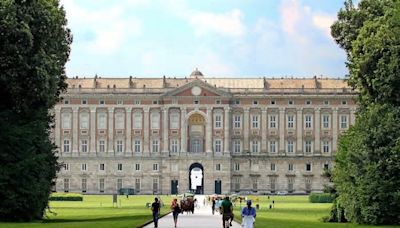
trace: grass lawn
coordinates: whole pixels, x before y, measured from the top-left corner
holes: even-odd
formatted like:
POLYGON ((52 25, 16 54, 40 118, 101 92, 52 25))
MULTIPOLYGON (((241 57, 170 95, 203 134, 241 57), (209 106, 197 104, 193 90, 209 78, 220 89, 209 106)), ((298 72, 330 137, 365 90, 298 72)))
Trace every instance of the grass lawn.
MULTIPOLYGON (((320 218, 328 215, 331 205, 329 204, 309 203, 308 196, 273 196, 268 199, 267 196, 254 196, 248 197, 253 200, 253 206, 257 205, 257 198, 260 205, 260 210, 257 211, 256 228, 270 227, 277 228, 337 228, 368 228, 379 227, 377 226, 371 226, 350 224, 326 223, 321 222, 320 218), (270 210, 268 205, 272 204, 272 200, 275 200, 274 208, 270 210)), ((235 215, 240 215, 239 208, 237 205, 235 215)), ((400 227, 400 226, 378 226, 389 228, 400 227)), ((243 202, 242 206, 245 206, 243 202)))
MULTIPOLYGON (((21 227, 68 228, 93 227, 97 228, 120 227, 136 227, 152 219, 151 212, 145 205, 148 202, 153 202, 155 196, 130 196, 128 200, 123 196, 118 198, 119 203, 117 207, 112 205, 112 196, 84 196, 84 202, 50 202, 51 210, 57 214, 48 213, 48 220, 26 223, 0 223, 0 228, 9 227, 14 228, 21 227)), ((377 226, 366 226, 350 224, 322 223, 319 218, 327 215, 331 204, 309 204, 307 196, 274 196, 269 199, 265 196, 260 196, 258 199, 261 208, 257 212, 256 228, 268 227, 281 228, 351 228, 372 228, 377 226), (271 211, 269 207, 273 199, 275 202, 275 206, 271 211)), ((161 198, 166 205, 161 212, 165 213, 169 211, 169 205, 172 199, 171 197, 163 196, 161 198)), ((236 217, 239 218, 239 206, 236 206, 236 217)), ((256 197, 249 197, 253 199, 254 205, 258 203, 256 197)), ((400 228, 400 226, 379 226, 382 227, 396 227, 400 228)))
MULTIPOLYGON (((15 228, 25 227, 30 228, 40 227, 49 228, 89 228, 96 227, 94 228, 125 227, 136 227, 152 219, 151 210, 145 206, 147 202, 154 202, 154 196, 129 196, 128 200, 125 196, 118 196, 118 207, 112 203, 112 196, 102 196, 86 195, 82 202, 51 201, 50 204, 51 210, 57 214, 47 213, 48 219, 41 221, 26 223, 0 223, 0 228, 6 227, 15 228)), ((163 196, 160 198, 166 205, 161 210, 162 215, 169 212, 169 205, 172 199, 171 197, 163 196)))

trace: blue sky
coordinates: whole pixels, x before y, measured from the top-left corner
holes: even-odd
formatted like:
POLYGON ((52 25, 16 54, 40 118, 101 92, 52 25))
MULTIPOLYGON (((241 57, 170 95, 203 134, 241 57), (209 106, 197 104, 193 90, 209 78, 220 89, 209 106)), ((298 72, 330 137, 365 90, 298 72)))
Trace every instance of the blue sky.
POLYGON ((343 0, 174 0, 60 0, 67 12, 68 26, 72 31, 74 40, 69 62, 66 67, 68 76, 92 77, 96 74, 105 77, 127 77, 131 75, 138 77, 181 77, 188 76, 196 66, 208 77, 279 77, 283 76, 306 77, 321 75, 332 77, 344 77, 347 72, 345 65, 345 53, 335 43, 329 32, 329 28, 343 4, 343 0))

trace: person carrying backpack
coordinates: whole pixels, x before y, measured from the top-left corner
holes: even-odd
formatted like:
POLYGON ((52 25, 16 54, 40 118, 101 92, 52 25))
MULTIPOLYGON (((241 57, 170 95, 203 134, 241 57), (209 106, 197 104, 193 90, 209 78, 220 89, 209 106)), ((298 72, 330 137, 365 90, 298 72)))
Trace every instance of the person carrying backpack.
POLYGON ((177 222, 179 213, 181 213, 181 209, 178 203, 176 198, 174 198, 171 204, 171 208, 173 216, 175 227, 176 228, 177 226, 177 222))

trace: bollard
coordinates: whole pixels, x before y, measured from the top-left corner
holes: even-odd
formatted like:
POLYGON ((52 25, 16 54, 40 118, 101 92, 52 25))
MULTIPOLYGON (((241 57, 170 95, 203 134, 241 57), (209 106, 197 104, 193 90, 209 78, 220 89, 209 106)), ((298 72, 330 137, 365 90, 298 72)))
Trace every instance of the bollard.
POLYGON ((259 210, 260 206, 259 208, 259 204, 256 204, 256 209, 259 210))

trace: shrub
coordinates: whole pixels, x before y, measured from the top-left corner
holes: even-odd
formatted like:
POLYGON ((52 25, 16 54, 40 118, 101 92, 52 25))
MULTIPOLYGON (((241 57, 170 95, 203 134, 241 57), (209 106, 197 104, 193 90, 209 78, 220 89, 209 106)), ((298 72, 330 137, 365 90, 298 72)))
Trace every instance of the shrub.
POLYGON ((52 201, 83 201, 83 196, 81 194, 75 193, 54 193, 50 196, 49 200, 52 201))
POLYGON ((332 203, 334 201, 335 197, 332 195, 328 193, 311 193, 309 196, 309 201, 312 203, 332 203))

